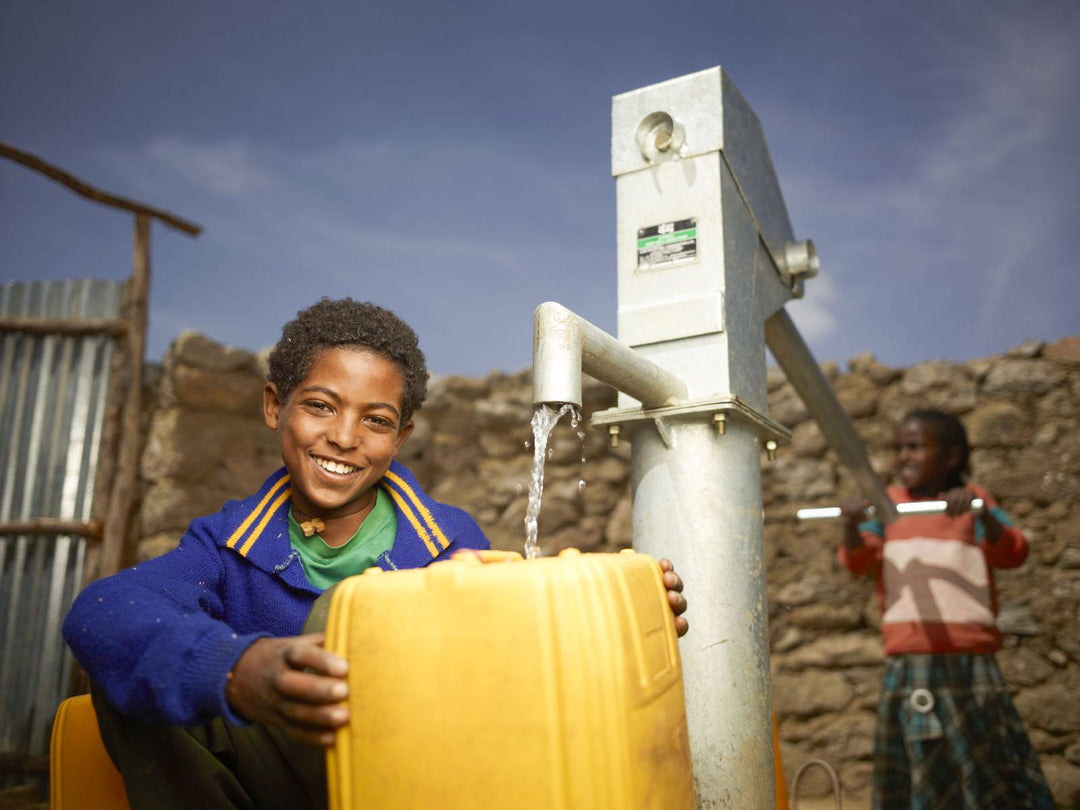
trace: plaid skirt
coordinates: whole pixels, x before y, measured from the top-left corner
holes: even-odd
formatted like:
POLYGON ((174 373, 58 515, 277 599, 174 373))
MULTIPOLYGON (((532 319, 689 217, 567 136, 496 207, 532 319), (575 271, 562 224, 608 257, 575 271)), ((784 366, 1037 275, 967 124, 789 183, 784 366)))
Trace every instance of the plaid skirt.
POLYGON ((956 653, 935 655, 913 654, 890 656, 886 661, 875 735, 873 806, 876 810, 986 808, 1028 808, 1053 810, 1056 806, 993 655, 956 653))

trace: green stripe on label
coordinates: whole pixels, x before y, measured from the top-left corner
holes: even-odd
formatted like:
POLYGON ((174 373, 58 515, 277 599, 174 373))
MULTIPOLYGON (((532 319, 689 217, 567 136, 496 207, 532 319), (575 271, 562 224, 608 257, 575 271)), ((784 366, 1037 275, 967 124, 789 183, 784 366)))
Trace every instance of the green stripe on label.
POLYGON ((639 250, 653 246, 670 244, 676 242, 685 241, 696 238, 696 228, 691 228, 685 230, 659 235, 637 240, 637 246, 639 250))

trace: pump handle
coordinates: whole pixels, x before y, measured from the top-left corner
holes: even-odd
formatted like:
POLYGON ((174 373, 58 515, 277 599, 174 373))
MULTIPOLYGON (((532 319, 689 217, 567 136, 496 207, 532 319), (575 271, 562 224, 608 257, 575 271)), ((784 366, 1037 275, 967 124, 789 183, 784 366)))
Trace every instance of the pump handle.
MULTIPOLYGON (((940 514, 946 511, 947 502, 943 500, 922 501, 903 503, 896 505, 897 512, 902 515, 921 514, 940 514)), ((799 520, 835 519, 842 517, 841 507, 803 508, 797 511, 796 516, 799 520)), ((975 514, 982 514, 984 510, 984 503, 982 499, 974 498, 971 504, 971 512, 975 514)), ((866 510, 868 514, 872 514, 876 511, 873 506, 869 506, 866 510)))

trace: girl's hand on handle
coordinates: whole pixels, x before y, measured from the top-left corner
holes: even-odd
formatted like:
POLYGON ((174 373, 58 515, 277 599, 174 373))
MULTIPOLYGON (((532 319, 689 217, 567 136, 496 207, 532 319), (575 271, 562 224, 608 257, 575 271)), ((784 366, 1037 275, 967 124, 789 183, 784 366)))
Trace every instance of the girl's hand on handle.
POLYGON ((848 498, 841 502, 840 507, 842 518, 849 524, 857 527, 861 523, 868 519, 867 510, 870 505, 869 501, 863 498, 855 497, 848 498))
POLYGON ((955 487, 941 494, 939 497, 946 502, 946 514, 955 517, 966 513, 971 510, 971 505, 976 496, 970 491, 963 487, 955 487))
POLYGON ((840 505, 841 514, 844 524, 843 542, 845 547, 849 549, 858 549, 862 544, 862 539, 859 533, 858 526, 868 518, 867 511, 870 505, 868 500, 858 497, 844 499, 840 505))

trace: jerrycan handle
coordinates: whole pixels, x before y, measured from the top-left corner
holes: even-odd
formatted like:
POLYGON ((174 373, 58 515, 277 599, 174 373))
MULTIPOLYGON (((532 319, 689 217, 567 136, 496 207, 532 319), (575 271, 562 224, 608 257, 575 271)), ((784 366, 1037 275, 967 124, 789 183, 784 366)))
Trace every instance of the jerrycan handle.
POLYGON ((465 549, 461 549, 451 554, 450 561, 477 564, 523 561, 523 557, 520 553, 511 551, 465 549))

